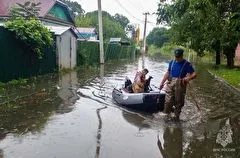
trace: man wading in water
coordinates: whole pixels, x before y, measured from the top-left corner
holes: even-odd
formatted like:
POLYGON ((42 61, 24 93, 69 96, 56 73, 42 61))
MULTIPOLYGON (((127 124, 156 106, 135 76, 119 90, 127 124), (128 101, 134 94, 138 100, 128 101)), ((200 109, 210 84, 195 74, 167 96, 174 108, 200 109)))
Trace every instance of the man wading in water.
POLYGON ((175 115, 173 119, 176 121, 179 121, 181 110, 184 105, 185 96, 186 92, 186 88, 189 81, 195 78, 196 78, 196 73, 193 68, 191 63, 185 59, 183 57, 184 50, 180 48, 174 50, 175 60, 173 60, 169 63, 168 70, 165 74, 160 84, 160 88, 161 90, 164 86, 164 85, 166 81, 166 93, 164 109, 164 113, 168 115, 171 113, 172 109, 173 109, 175 115))

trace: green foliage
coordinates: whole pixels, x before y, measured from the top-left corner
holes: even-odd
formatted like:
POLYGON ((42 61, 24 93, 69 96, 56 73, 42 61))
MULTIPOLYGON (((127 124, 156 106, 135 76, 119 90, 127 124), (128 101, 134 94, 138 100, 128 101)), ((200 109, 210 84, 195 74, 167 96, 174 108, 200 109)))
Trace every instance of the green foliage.
POLYGON ((154 45, 158 47, 162 47, 165 42, 166 44, 169 40, 168 30, 165 28, 154 28, 149 34, 147 37, 147 44, 150 45, 154 45))
POLYGON ((28 80, 29 79, 24 79, 20 78, 16 80, 16 79, 10 81, 6 84, 12 85, 16 85, 20 84, 23 85, 21 84, 26 84, 28 80))
POLYGON ((159 48, 154 45, 150 45, 148 48, 148 52, 147 53, 151 56, 156 54, 160 54, 160 48, 159 48))
POLYGON ((106 52, 106 57, 105 57, 107 61, 110 60, 129 59, 133 59, 136 54, 135 50, 135 46, 126 45, 114 44, 108 44, 106 52))
POLYGON ((115 37, 126 38, 126 36, 124 28, 118 23, 117 23, 111 19, 106 17, 104 17, 103 20, 104 25, 103 28, 103 37, 106 38, 104 39, 108 41, 111 37, 115 37))
POLYGON ((167 56, 171 56, 173 55, 172 51, 173 53, 173 50, 180 47, 180 48, 184 48, 175 44, 169 43, 168 44, 164 44, 162 48, 160 50, 161 53, 167 56))
POLYGON ((131 36, 131 40, 134 41, 131 43, 136 43, 137 41, 138 38, 139 40, 139 28, 138 30, 134 24, 129 24, 125 27, 126 33, 127 34, 131 36))
MULTIPOLYGON (((78 41, 77 60, 77 66, 95 66, 99 64, 99 43, 95 42, 79 41, 78 41)), ((135 52, 135 46, 127 45, 113 44, 109 44, 105 43, 104 45, 105 55, 105 61, 123 59, 131 59, 136 55, 135 52)))
POLYGON ((5 23, 4 27, 11 31, 15 33, 17 38, 21 40, 36 54, 39 59, 41 59, 43 54, 42 53, 44 48, 51 46, 53 42, 52 35, 48 29, 41 24, 41 21, 36 18, 37 17, 37 13, 40 9, 38 7, 39 3, 37 4, 29 2, 27 2, 23 5, 19 4, 18 3, 19 7, 13 7, 11 10, 12 16, 10 20, 5 23))
POLYGON ((51 46, 53 41, 52 36, 52 35, 48 29, 42 25, 40 21, 37 19, 32 18, 28 20, 26 20, 20 17, 18 17, 13 20, 6 22, 6 23, 4 27, 11 31, 15 33, 17 38, 23 41, 33 52, 37 54, 38 58, 41 59, 43 54, 42 55, 42 51, 46 48, 45 47, 51 46))
POLYGON ((19 3, 18 2, 16 6, 12 6, 14 7, 10 10, 10 15, 13 19, 17 17, 23 17, 27 19, 32 18, 37 18, 39 14, 40 9, 39 5, 42 3, 38 2, 40 3, 29 2, 31 1, 27 1, 23 4, 19 3))
POLYGON ((69 8, 70 7, 71 8, 71 12, 78 15, 81 15, 85 13, 85 11, 84 11, 79 3, 75 1, 74 2, 69 0, 60 0, 63 2, 67 4, 69 8))
POLYGON ((18 78, 20 79, 15 79, 10 81, 6 83, 0 82, 0 99, 1 101, 1 96, 4 94, 7 87, 18 86, 22 85, 20 86, 22 86, 27 84, 28 80, 29 79, 18 78))
POLYGON ((78 41, 77 59, 77 64, 78 66, 85 65, 94 65, 99 63, 99 43, 95 42, 78 41))
POLYGON ((119 22, 122 27, 125 28, 130 21, 129 22, 128 18, 123 15, 116 13, 118 14, 115 14, 113 18, 118 22, 119 22))
POLYGON ((77 16, 75 19, 76 26, 81 27, 92 27, 92 20, 84 15, 79 15, 81 16, 77 16))
POLYGON ((240 9, 239 0, 223 0, 219 1, 213 0, 205 0, 201 1, 195 0, 177 0, 170 4, 168 3, 160 3, 158 10, 158 23, 167 24, 171 27, 170 32, 171 41, 191 48, 195 50, 201 56, 205 50, 212 51, 217 51, 216 43, 220 42, 220 47, 224 53, 227 57, 229 66, 232 66, 233 62, 233 55, 235 48, 237 44, 240 40, 240 15, 239 13, 240 9))
POLYGON ((238 88, 240 88, 240 73, 239 69, 229 69, 225 67, 221 67, 220 69, 211 69, 212 72, 218 76, 222 78, 232 85, 238 88))
MULTIPOLYGON (((103 36, 105 41, 110 41, 108 40, 112 37, 115 37, 126 38, 125 28, 124 28, 118 20, 117 22, 115 18, 108 13, 104 11, 102 12, 103 18, 103 36)), ((76 20, 76 25, 79 27, 94 27, 98 29, 98 11, 93 11, 95 12, 90 12, 85 15, 80 16, 76 17, 75 22, 76 20)))

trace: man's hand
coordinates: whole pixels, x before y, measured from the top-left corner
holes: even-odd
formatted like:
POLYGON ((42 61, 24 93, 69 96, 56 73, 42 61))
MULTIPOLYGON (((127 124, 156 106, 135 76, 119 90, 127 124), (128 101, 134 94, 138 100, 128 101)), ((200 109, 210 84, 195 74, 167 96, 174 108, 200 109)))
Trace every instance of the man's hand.
POLYGON ((160 89, 161 90, 164 86, 164 84, 160 84, 159 90, 160 89))
POLYGON ((191 79, 190 78, 188 75, 186 78, 185 76, 182 80, 183 85, 187 85, 191 79))

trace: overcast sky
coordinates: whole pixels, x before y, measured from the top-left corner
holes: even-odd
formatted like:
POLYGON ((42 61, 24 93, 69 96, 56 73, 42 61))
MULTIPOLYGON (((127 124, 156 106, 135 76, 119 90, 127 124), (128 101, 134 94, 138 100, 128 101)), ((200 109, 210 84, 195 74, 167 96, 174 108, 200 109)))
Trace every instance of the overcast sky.
MULTIPOLYGON (((132 23, 140 26, 140 32, 141 38, 140 36, 141 39, 143 35, 144 21, 144 17, 143 13, 147 12, 152 13, 156 12, 157 10, 158 2, 161 0, 101 0, 102 8, 102 10, 106 11, 112 15, 114 15, 117 13, 121 14, 127 17, 130 21, 130 23, 132 23)), ((78 2, 86 12, 90 12, 98 9, 98 0, 72 0, 78 2)), ((156 15, 153 14, 148 16, 147 30, 146 29, 147 35, 154 27, 158 26, 156 24, 156 15)))

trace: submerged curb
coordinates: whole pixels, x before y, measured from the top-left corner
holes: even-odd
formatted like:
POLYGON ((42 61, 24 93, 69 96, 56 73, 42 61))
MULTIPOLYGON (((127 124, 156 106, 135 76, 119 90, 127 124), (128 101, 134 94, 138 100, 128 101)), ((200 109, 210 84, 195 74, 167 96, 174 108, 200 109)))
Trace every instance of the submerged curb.
POLYGON ((220 82, 221 82, 234 92, 240 95, 240 89, 235 87, 227 82, 227 81, 220 77, 216 75, 209 70, 208 71, 213 77, 214 75, 214 78, 220 82))

